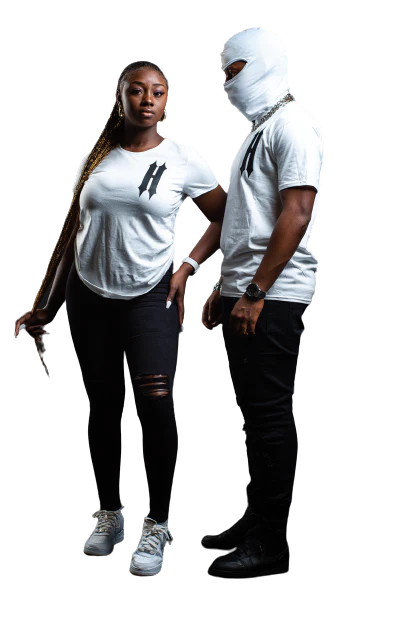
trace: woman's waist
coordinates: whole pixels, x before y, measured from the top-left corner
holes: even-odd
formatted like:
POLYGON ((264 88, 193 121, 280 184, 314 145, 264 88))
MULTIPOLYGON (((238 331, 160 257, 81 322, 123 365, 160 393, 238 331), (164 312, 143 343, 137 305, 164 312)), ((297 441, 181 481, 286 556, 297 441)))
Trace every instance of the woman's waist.
POLYGON ((110 305, 142 300, 143 297, 166 298, 169 290, 169 285, 173 269, 172 257, 164 265, 157 267, 153 266, 153 272, 142 271, 140 266, 131 266, 130 272, 117 270, 113 273, 113 269, 103 270, 98 265, 90 268, 81 264, 80 259, 76 257, 72 267, 78 280, 83 286, 80 290, 80 295, 99 303, 103 301, 110 305))

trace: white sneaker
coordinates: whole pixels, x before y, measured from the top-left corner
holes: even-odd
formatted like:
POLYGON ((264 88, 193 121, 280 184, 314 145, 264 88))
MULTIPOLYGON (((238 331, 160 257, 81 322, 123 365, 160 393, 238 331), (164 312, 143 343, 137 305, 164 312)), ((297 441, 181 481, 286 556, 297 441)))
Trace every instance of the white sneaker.
POLYGON ((124 519, 121 510, 115 511, 100 510, 94 513, 93 517, 98 519, 97 525, 85 544, 84 549, 84 553, 88 555, 99 556, 109 555, 114 550, 114 545, 121 542, 124 538, 124 519))
POLYGON ((167 522, 159 523, 147 516, 144 521, 142 536, 138 546, 136 550, 133 554, 130 566, 130 572, 135 575, 146 576, 155 575, 161 570, 163 559, 164 548, 167 540, 171 544, 173 538, 168 529, 167 522))

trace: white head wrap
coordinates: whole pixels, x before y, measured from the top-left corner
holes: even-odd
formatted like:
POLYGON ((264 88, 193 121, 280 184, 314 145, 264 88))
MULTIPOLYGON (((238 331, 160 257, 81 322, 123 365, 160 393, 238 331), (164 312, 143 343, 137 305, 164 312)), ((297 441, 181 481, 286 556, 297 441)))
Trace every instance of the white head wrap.
POLYGON ((282 41, 273 33, 261 28, 250 28, 235 35, 227 41, 221 54, 223 70, 236 61, 246 61, 244 68, 235 76, 223 85, 231 103, 251 121, 256 119, 270 108, 289 92, 287 62, 287 55, 282 41))

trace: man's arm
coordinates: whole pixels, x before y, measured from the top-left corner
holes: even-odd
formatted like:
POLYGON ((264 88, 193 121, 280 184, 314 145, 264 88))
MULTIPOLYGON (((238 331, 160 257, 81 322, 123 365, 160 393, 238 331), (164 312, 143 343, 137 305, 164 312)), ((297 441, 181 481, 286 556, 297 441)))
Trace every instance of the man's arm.
MULTIPOLYGON (((283 208, 270 237, 269 244, 261 263, 253 279, 260 289, 266 292, 270 289, 288 262, 294 254, 305 233, 311 218, 313 206, 316 194, 316 188, 309 186, 286 188, 280 192, 280 196, 283 208)), ((233 332, 245 335, 255 332, 256 323, 264 304, 264 299, 252 301, 245 293, 234 307, 230 319, 230 327, 233 332)))
POLYGON ((317 189, 308 186, 283 189, 280 193, 283 209, 276 223, 269 241, 269 246, 255 275, 253 280, 265 293, 269 290, 295 252, 305 233, 311 219, 312 211, 317 189))

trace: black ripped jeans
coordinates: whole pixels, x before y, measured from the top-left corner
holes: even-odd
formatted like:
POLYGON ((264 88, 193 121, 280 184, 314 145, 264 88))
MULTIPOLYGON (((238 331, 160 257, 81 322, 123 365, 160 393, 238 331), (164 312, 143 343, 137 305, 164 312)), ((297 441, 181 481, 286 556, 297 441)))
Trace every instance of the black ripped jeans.
POLYGON ((248 505, 261 519, 262 529, 278 531, 284 538, 291 501, 297 456, 297 435, 292 410, 292 399, 300 339, 303 328, 302 315, 308 305, 302 303, 266 300, 256 326, 255 335, 237 336, 230 332, 228 326, 231 312, 238 298, 223 297, 223 331, 236 398, 244 417, 249 470, 251 479, 247 489, 248 505))
POLYGON ((101 509, 114 510, 121 508, 119 489, 121 442, 120 426, 125 394, 124 369, 124 351, 126 356, 143 434, 143 451, 150 496, 150 507, 149 516, 159 522, 167 520, 177 451, 177 436, 173 400, 173 385, 176 367, 179 329, 178 309, 174 302, 167 311, 166 303, 173 266, 150 292, 129 300, 105 298, 91 291, 80 279, 73 262, 66 286, 66 301, 68 317, 72 336, 90 403, 89 432, 89 443, 99 496, 101 509))

